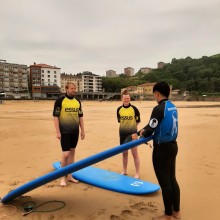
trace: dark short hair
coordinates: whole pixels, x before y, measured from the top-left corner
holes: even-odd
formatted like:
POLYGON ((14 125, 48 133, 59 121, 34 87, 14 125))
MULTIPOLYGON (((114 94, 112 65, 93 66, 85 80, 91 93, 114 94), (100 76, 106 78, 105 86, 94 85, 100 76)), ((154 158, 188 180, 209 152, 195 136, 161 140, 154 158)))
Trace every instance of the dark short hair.
POLYGON ((164 96, 168 98, 170 93, 170 88, 169 84, 163 81, 156 83, 153 88, 153 93, 157 91, 159 92, 164 96))

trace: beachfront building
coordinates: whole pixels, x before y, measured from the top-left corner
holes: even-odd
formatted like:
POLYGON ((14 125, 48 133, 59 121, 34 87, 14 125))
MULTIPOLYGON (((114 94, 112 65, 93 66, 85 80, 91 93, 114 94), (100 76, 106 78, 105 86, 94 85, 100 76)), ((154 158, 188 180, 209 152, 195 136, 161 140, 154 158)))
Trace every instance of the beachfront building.
POLYGON ((31 92, 32 98, 57 98, 60 94, 61 81, 60 80, 60 68, 46 64, 37 64, 35 63, 28 68, 29 76, 29 87, 31 92))
POLYGON ((131 86, 121 89, 121 93, 122 92, 125 90, 126 90, 131 94, 143 94, 144 90, 142 86, 131 86))
POLYGON ((117 77, 116 71, 112 70, 107 70, 106 73, 106 77, 108 77, 112 78, 113 77, 117 77))
POLYGON ((7 98, 29 98, 30 96, 28 89, 28 69, 27 65, 21 64, 9 63, 5 61, 7 60, 0 60, 0 93, 5 94, 3 95, 7 98))
POLYGON ((143 93, 148 95, 152 95, 153 93, 153 88, 155 84, 156 83, 146 83, 139 86, 143 88, 143 93))
POLYGON ((62 94, 66 93, 66 91, 65 86, 67 82, 71 82, 75 84, 76 86, 76 91, 79 92, 80 90, 81 87, 82 89, 82 77, 79 75, 75 75, 63 73, 61 75, 61 93, 64 93, 62 94))
POLYGON ((85 71, 85 72, 77 74, 82 79, 82 83, 79 89, 80 92, 101 92, 102 90, 102 77, 100 76, 87 71, 85 71))
POLYGON ((125 75, 131 77, 129 76, 134 76, 134 68, 130 67, 126 67, 125 69, 124 67, 124 73, 125 75))

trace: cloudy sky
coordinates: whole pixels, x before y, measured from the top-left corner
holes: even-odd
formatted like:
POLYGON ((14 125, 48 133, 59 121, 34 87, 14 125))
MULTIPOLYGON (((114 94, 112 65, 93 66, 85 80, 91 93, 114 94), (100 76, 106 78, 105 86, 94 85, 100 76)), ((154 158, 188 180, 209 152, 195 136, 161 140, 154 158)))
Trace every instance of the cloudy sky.
POLYGON ((220 53, 220 0, 214 0, 203 1, 197 0, 86 0, 0 0, 0 59, 4 59, 8 62, 30 65, 34 62, 54 65, 61 68, 61 72, 72 73, 73 74, 84 71, 90 71, 99 75, 105 75, 107 70, 111 69, 116 71, 118 75, 123 72, 125 67, 130 66, 134 68, 136 73, 141 67, 147 67, 156 68, 159 61, 170 63, 173 58, 183 58, 190 56, 193 58, 199 58, 203 56, 209 56, 220 53))

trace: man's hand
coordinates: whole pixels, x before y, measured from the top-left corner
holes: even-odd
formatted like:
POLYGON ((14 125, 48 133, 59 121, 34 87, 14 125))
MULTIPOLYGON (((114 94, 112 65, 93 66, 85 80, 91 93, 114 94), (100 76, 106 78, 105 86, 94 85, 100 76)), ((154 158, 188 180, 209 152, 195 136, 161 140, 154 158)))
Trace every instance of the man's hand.
POLYGON ((133 134, 132 135, 132 140, 137 140, 138 139, 138 135, 135 133, 133 134))
POLYGON ((60 141, 61 137, 61 134, 62 133, 58 132, 57 131, 56 136, 60 141))
POLYGON ((85 132, 83 131, 81 131, 81 139, 82 141, 85 137, 85 132))

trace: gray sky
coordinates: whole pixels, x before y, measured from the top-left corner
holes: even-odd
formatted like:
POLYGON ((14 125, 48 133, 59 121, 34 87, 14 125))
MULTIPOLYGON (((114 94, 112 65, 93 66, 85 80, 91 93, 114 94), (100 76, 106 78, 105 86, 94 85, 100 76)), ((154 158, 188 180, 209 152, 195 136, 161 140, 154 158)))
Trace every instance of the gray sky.
POLYGON ((220 53, 220 0, 214 0, 203 1, 197 0, 87 0, 0 0, 0 59, 5 59, 9 62, 30 65, 34 62, 54 65, 61 68, 61 72, 72 73, 73 74, 84 71, 90 71, 99 75, 106 75, 106 70, 113 69, 119 74, 123 72, 125 67, 130 66, 134 68, 136 73, 141 67, 147 67, 156 68, 159 61, 170 63, 173 58, 183 58, 190 56, 193 58, 199 58, 203 56, 209 56, 220 53))

